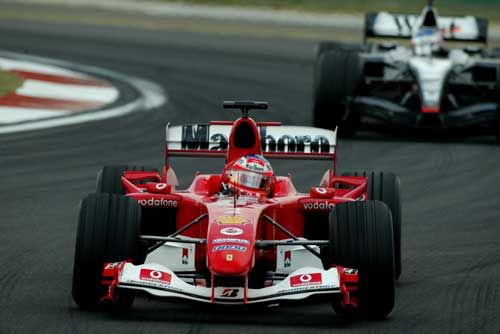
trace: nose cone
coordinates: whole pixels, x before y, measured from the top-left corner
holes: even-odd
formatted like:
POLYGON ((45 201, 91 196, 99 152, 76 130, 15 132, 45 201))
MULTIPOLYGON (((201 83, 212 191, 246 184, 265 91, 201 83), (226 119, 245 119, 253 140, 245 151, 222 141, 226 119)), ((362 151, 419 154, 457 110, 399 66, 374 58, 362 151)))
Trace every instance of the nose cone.
POLYGON ((241 276, 246 274, 252 269, 254 258, 254 251, 255 239, 254 224, 249 220, 231 218, 234 223, 230 224, 229 220, 220 219, 216 219, 209 227, 207 242, 207 255, 208 267, 211 272, 216 275, 231 276, 241 276))
POLYGON ((250 270, 252 266, 253 252, 249 250, 242 251, 246 247, 232 244, 217 245, 213 247, 208 257, 209 259, 209 268, 212 273, 216 275, 227 276, 241 276, 247 274, 250 270))

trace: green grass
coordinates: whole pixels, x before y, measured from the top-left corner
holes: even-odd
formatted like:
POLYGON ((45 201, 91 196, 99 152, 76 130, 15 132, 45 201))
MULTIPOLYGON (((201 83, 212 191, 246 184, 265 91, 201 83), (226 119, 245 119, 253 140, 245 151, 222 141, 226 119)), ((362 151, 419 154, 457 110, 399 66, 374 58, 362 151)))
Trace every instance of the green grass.
POLYGON ((0 72, 0 97, 8 94, 14 91, 22 85, 23 81, 20 77, 9 72, 1 71, 0 72))
MULTIPOLYGON (((376 1, 362 0, 345 0, 341 1, 337 0, 189 0, 177 1, 165 0, 163 1, 194 4, 235 6, 280 9, 290 9, 294 10, 324 13, 364 13, 370 11, 381 11, 417 13, 421 11, 426 2, 425 0, 381 0, 376 1)), ((435 1, 435 5, 441 15, 468 15, 483 16, 495 21, 500 21, 500 0, 443 0, 441 1, 435 1)))

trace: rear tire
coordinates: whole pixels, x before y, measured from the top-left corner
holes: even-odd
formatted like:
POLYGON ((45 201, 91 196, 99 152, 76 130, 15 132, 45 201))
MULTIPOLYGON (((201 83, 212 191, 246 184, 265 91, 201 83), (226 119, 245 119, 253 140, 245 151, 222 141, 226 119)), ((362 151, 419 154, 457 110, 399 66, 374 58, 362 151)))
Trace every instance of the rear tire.
POLYGON ((360 176, 367 177, 367 183, 368 199, 384 202, 389 208, 392 214, 394 243, 395 263, 395 276, 396 280, 399 278, 402 272, 401 239, 402 213, 402 205, 400 197, 400 180, 398 176, 390 172, 384 172, 364 171, 362 172, 346 172, 341 174, 344 176, 360 176))
POLYGON ((355 95, 361 81, 361 65, 358 53, 359 51, 339 48, 335 48, 318 54, 315 66, 314 77, 313 116, 315 126, 325 128, 334 129, 339 125, 341 134, 349 135, 353 134, 359 124, 359 115, 348 111, 348 98, 355 95))
POLYGON ((139 204, 132 198, 118 195, 104 194, 90 194, 81 202, 75 252, 72 291, 73 299, 81 308, 88 309, 103 307, 116 310, 124 310, 130 308, 135 298, 132 294, 119 294, 115 303, 111 304, 103 304, 100 300, 106 292, 106 287, 101 283, 104 262, 117 262, 129 259, 135 264, 143 263, 145 255, 139 244, 139 232, 141 216, 139 204))
POLYGON ((121 178, 125 170, 126 171, 152 171, 157 172, 157 168, 137 166, 117 165, 119 166, 106 166, 101 169, 98 174, 96 184, 96 193, 101 193, 118 194, 125 195, 125 190, 121 183, 121 178))
POLYGON ((317 47, 317 52, 316 54, 318 58, 322 53, 327 52, 329 52, 327 51, 342 49, 340 50, 353 51, 359 53, 363 51, 364 49, 361 44, 333 41, 320 41, 317 47))
POLYGON ((350 202, 338 204, 330 213, 329 224, 329 231, 330 245, 328 257, 332 264, 350 268, 357 269, 359 277, 357 296, 358 300, 358 308, 354 309, 345 308, 342 304, 334 304, 334 309, 342 316, 350 316, 359 315, 371 318, 384 318, 390 313, 394 305, 395 296, 394 259, 392 218, 389 208, 384 203, 377 201, 367 201, 365 202, 350 202))

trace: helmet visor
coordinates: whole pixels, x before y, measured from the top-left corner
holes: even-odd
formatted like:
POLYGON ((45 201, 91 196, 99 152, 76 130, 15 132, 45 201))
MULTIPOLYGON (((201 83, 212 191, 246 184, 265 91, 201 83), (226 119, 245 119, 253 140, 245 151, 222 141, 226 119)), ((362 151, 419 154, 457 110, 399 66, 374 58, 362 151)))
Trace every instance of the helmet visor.
POLYGON ((236 182, 235 183, 241 186, 246 187, 252 189, 261 190, 265 188, 267 184, 269 178, 263 174, 247 171, 234 171, 233 169, 232 174, 233 178, 236 182))

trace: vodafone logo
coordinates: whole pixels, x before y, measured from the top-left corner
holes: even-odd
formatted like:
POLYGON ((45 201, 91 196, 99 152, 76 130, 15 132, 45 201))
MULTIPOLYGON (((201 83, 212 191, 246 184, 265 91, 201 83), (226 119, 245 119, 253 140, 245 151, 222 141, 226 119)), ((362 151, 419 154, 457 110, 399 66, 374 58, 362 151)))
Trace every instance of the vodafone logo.
POLYGON ((155 198, 152 198, 148 199, 139 199, 138 202, 141 206, 154 207, 159 207, 174 208, 178 207, 178 201, 174 200, 161 199, 155 198))
POLYGON ((325 188, 316 188, 316 191, 320 194, 326 194, 327 192, 325 188))
POLYGON ((233 236, 235 236, 243 234, 243 230, 239 228, 233 227, 228 227, 220 230, 220 233, 224 235, 233 236))
POLYGON ((164 284, 170 285, 172 276, 168 273, 160 271, 147 269, 141 269, 139 278, 144 281, 146 281, 164 284))
POLYGON ((290 283, 291 287, 311 286, 312 285, 321 285, 322 283, 322 274, 320 273, 312 273, 308 274, 305 274, 292 276, 290 279, 290 283))
POLYGON ((165 183, 160 183, 156 184, 156 189, 159 190, 164 190, 167 186, 167 184, 165 183))
POLYGON ((332 210, 335 206, 335 204, 327 201, 316 201, 314 202, 307 202, 303 203, 303 206, 305 210, 332 210))
POLYGON ((156 279, 160 279, 162 277, 162 273, 158 271, 151 271, 149 275, 151 278, 156 279))
POLYGON ((299 279, 301 282, 306 283, 310 282, 312 280, 312 276, 308 274, 305 274, 301 276, 300 275, 299 279))

